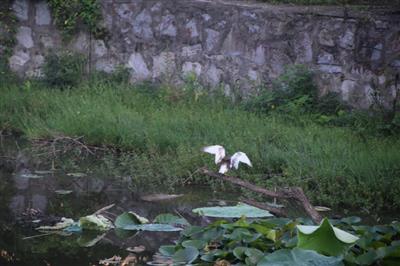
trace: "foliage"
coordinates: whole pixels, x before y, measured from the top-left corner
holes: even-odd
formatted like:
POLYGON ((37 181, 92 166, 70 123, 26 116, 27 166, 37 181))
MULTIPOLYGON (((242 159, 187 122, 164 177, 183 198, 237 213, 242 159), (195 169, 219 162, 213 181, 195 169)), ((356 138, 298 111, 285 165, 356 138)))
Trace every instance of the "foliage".
POLYGON ((273 112, 267 115, 260 116, 229 104, 226 100, 217 98, 209 99, 207 95, 198 98, 185 96, 177 101, 171 101, 160 88, 142 86, 133 88, 128 85, 96 82, 87 83, 83 81, 75 90, 50 90, 33 81, 29 87, 2 84, 0 91, 0 125, 10 127, 21 132, 30 139, 41 138, 51 139, 60 135, 71 136, 84 136, 83 140, 86 144, 105 147, 110 150, 99 164, 98 172, 131 177, 138 188, 162 184, 167 189, 189 182, 215 184, 219 182, 206 179, 195 170, 205 165, 212 169, 216 168, 209 158, 200 152, 201 147, 213 144, 220 144, 232 151, 240 149, 248 155, 255 166, 250 169, 241 169, 231 173, 261 186, 301 186, 314 203, 332 207, 344 206, 389 209, 400 207, 399 178, 400 168, 399 139, 395 137, 376 137, 366 133, 362 135, 349 128, 321 125, 305 114, 297 116, 297 121, 289 120, 286 116, 273 112), (120 151, 114 155, 113 150, 120 151))
POLYGON ((50 87, 65 88, 70 88, 79 84, 83 77, 86 62, 85 58, 81 55, 77 54, 65 53, 57 54, 53 53, 48 55, 45 59, 45 63, 43 67, 44 79, 45 84, 50 87))
POLYGON ((0 56, 0 83, 11 82, 15 80, 15 76, 9 68, 8 63, 9 58, 12 54, 14 46, 16 42, 16 36, 17 19, 14 14, 12 10, 12 0, 4 0, 0 6, 0 56))
POLYGON ((216 206, 218 207, 209 207, 197 208, 193 210, 193 212, 203 216, 213 217, 226 218, 239 218, 245 216, 250 218, 254 218, 269 217, 274 216, 267 211, 245 204, 240 203, 235 206, 222 207, 216 206))
POLYGON ((104 39, 107 34, 106 30, 100 24, 102 17, 100 6, 100 2, 97 0, 72 0, 68 1, 60 0, 47 0, 51 8, 53 17, 57 26, 61 29, 63 34, 66 38, 71 36, 76 33, 84 27, 97 39, 104 39))
MULTIPOLYGON (((201 263, 201 265, 215 265, 223 261, 227 264, 245 265, 351 265, 368 265, 385 263, 391 262, 393 266, 400 262, 400 244, 398 240, 400 236, 400 227, 398 222, 383 226, 362 226, 349 223, 353 219, 331 220, 335 225, 334 228, 326 219, 321 226, 329 226, 344 234, 349 234, 341 231, 337 227, 358 235, 359 239, 354 243, 357 238, 352 237, 352 246, 348 249, 342 249, 334 256, 326 256, 318 253, 318 246, 314 246, 317 250, 305 250, 300 247, 304 244, 298 243, 300 237, 297 227, 306 228, 306 220, 300 219, 293 220, 280 218, 275 218, 263 220, 248 220, 242 218, 235 222, 220 220, 203 227, 191 226, 182 231, 180 238, 175 245, 161 246, 159 251, 166 259, 171 258, 176 262, 181 261, 182 253, 185 254, 185 262, 201 263)), ((328 234, 323 234, 316 238, 311 237, 304 241, 311 243, 308 247, 319 242, 329 246, 332 240, 332 236, 328 234)))

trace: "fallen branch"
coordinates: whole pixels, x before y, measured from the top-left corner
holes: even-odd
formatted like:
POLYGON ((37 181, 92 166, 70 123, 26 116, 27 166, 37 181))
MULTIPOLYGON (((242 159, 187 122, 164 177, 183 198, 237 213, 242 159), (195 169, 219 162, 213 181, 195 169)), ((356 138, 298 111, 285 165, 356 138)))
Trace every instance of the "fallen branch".
POLYGON ((275 216, 284 217, 288 217, 288 216, 287 212, 283 209, 282 208, 278 208, 271 206, 267 205, 269 204, 265 204, 249 199, 245 198, 241 198, 240 201, 252 206, 256 207, 260 209, 266 210, 275 215, 275 216))
MULTIPOLYGON (((311 218, 315 223, 319 223, 323 219, 318 212, 317 212, 304 193, 301 187, 296 187, 282 188, 274 191, 259 187, 246 181, 240 179, 236 177, 229 176, 213 172, 205 168, 201 168, 201 172, 206 175, 226 181, 248 189, 254 192, 256 192, 268 197, 284 199, 290 199, 298 201, 303 207, 306 212, 311 218)), ((288 216, 280 210, 271 206, 267 206, 264 204, 252 201, 247 199, 248 204, 253 205, 269 211, 272 210, 271 212, 279 216, 288 216), (259 204, 259 206, 252 204, 253 203, 259 204)))

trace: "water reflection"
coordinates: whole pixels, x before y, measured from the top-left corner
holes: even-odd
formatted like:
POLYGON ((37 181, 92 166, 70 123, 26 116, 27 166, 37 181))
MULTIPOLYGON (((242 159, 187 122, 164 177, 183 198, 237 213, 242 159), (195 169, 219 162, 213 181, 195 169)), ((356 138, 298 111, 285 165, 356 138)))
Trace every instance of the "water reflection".
MULTIPOLYGON (((25 168, 12 173, 0 168, 0 175, 2 182, 0 189, 0 203, 5 211, 0 213, 0 249, 16 256, 10 263, 0 257, 0 265, 92 265, 103 259, 118 255, 124 257, 129 253, 125 249, 141 245, 145 246, 146 250, 143 256, 149 256, 157 250, 160 245, 169 243, 178 237, 178 233, 146 232, 130 232, 115 230, 111 230, 103 235, 99 234, 87 234, 51 235, 32 237, 41 234, 26 225, 35 220, 62 217, 68 217, 76 220, 110 204, 115 204, 108 214, 114 217, 123 212, 132 210, 142 216, 152 219, 160 213, 173 213, 182 215, 193 223, 202 222, 190 212, 195 207, 204 206, 220 199, 217 193, 213 193, 209 187, 191 187, 177 189, 176 194, 184 194, 183 197, 170 200, 152 202, 140 200, 141 196, 154 193, 164 193, 163 188, 152 191, 133 190, 138 184, 132 184, 132 179, 128 177, 109 176, 79 175, 69 175, 65 172, 60 171, 48 172, 25 168), (71 191, 71 193, 57 194, 56 190, 71 191), (95 246, 91 245, 98 240, 95 246)), ((224 200, 228 199, 225 192, 224 200)), ((235 194, 229 194, 234 198, 235 194)))

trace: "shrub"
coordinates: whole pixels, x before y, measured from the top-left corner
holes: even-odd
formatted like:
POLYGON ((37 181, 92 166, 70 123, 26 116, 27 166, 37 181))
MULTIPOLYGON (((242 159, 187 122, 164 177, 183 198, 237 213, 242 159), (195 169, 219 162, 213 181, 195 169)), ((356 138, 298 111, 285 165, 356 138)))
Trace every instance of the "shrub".
POLYGON ((45 62, 43 69, 44 75, 44 81, 49 87, 68 88, 75 86, 81 81, 84 75, 85 70, 86 60, 82 55, 77 54, 65 53, 57 54, 53 53, 46 57, 45 62))

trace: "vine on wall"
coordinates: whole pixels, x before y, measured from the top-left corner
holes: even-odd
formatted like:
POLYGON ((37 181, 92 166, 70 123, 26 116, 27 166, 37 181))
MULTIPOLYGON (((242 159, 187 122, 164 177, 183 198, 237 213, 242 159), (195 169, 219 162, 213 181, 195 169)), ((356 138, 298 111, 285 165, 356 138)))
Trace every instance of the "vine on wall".
POLYGON ((9 69, 8 64, 8 60, 13 53, 13 48, 16 43, 16 37, 15 37, 17 29, 17 19, 12 9, 13 0, 4 0, 0 6, 0 77, 1 75, 0 81, 7 77, 11 77, 8 75, 9 69))
POLYGON ((64 38, 68 39, 76 33, 83 27, 93 35, 97 39, 105 39, 107 35, 107 31, 101 24, 102 17, 100 5, 99 0, 71 0, 67 1, 63 0, 47 0, 52 11, 52 15, 58 28, 62 31, 64 38))

